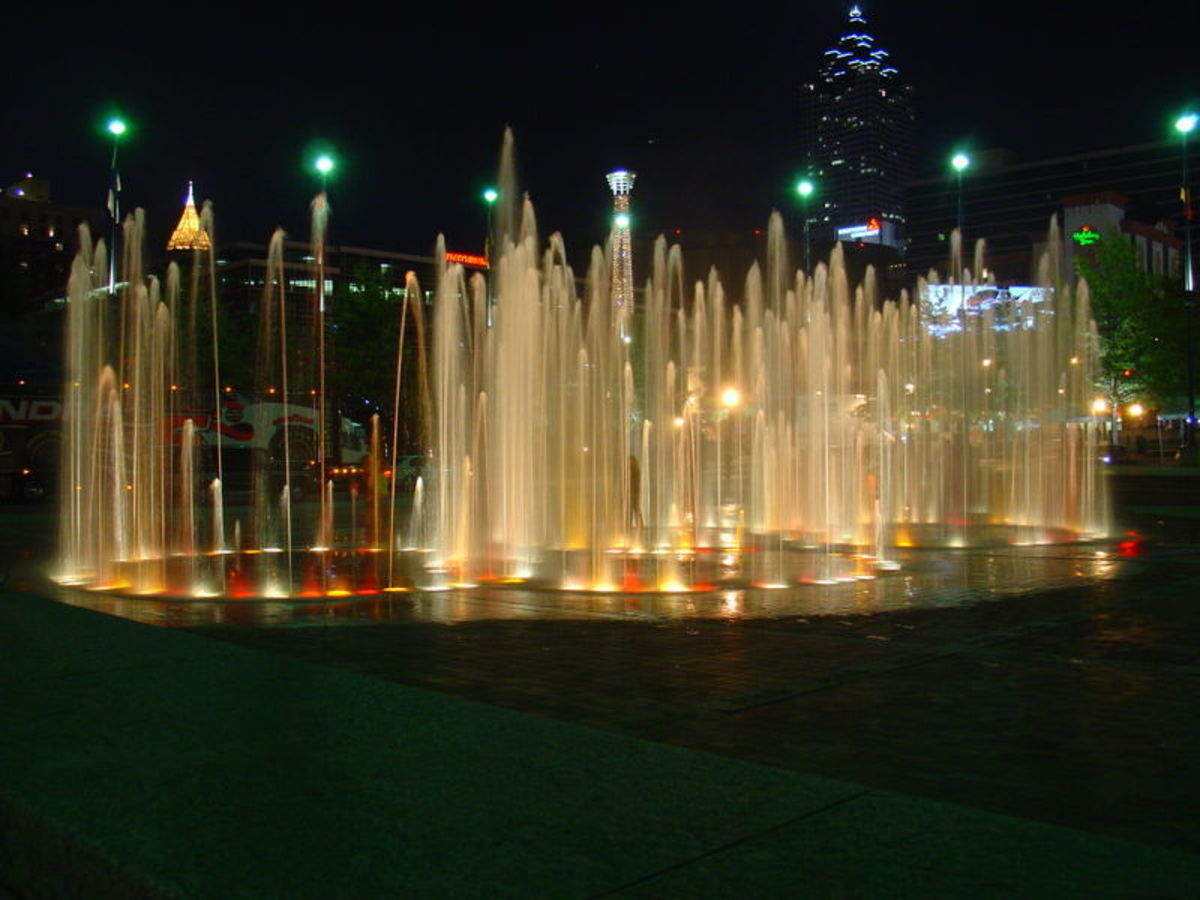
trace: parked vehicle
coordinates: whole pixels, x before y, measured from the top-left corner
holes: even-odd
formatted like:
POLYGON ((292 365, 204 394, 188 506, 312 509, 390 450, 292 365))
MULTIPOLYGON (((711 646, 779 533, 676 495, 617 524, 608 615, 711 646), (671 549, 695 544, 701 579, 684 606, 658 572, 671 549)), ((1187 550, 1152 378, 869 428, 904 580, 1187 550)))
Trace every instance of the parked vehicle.
POLYGON ((56 487, 58 459, 61 444, 62 404, 59 398, 14 392, 0 396, 0 499, 38 499, 52 493, 56 487))

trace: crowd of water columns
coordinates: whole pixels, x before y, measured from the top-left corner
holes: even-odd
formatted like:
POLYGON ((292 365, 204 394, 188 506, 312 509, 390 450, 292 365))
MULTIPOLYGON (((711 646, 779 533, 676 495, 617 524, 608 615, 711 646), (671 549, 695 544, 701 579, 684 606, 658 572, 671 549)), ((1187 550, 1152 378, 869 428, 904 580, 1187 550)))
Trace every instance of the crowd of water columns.
MULTIPOLYGON (((299 593, 294 550, 328 553, 349 542, 386 555, 386 586, 438 587, 524 579, 565 588, 616 590, 626 561, 652 559, 638 587, 669 589, 697 587, 696 555, 718 553, 724 569, 764 586, 863 569, 831 561, 856 558, 887 568, 898 546, 960 546, 999 539, 1012 543, 1085 538, 1107 534, 1108 504, 1098 466, 1097 423, 1090 413, 1098 345, 1085 286, 1062 285, 1054 232, 1039 268, 1044 294, 1014 321, 996 322, 994 310, 958 311, 956 322, 933 322, 916 294, 883 300, 871 269, 861 284, 851 285, 840 247, 810 273, 790 268, 781 217, 769 219, 764 261, 750 269, 732 297, 717 271, 690 282, 681 249, 656 242, 632 319, 621 321, 611 290, 611 254, 595 247, 579 279, 558 234, 541 244, 532 205, 516 190, 509 139, 505 143, 493 266, 486 279, 447 262, 440 242, 427 341, 422 287, 410 272, 400 315, 394 418, 421 416, 428 441, 426 467, 411 497, 380 493, 384 438, 375 420, 367 495, 355 504, 349 537, 334 530, 335 486, 323 483, 313 522, 298 523, 292 501, 291 440, 285 431, 282 489, 265 462, 254 473, 247 534, 238 519, 228 534, 218 451, 215 477, 197 478, 193 421, 179 419, 180 408, 220 410, 220 377, 213 253, 197 253, 184 291, 179 266, 169 266, 164 285, 141 269, 142 213, 123 224, 123 286, 114 298, 99 288, 106 249, 83 231, 68 290, 60 575, 64 581, 153 592, 168 589, 167 560, 265 552, 278 554, 257 565, 251 593, 277 597, 299 593), (421 410, 400 407, 402 376, 421 380, 421 410), (405 326, 417 332, 417 358, 405 360, 405 326), (213 324, 202 349, 196 320, 208 312, 213 324)), ((270 242, 259 328, 258 390, 271 383, 294 395, 287 364, 299 341, 323 338, 323 302, 316 335, 289 336, 281 231, 270 242)), ((969 286, 985 282, 982 244, 968 266, 953 234, 949 279, 969 286)), ((192 563, 191 593, 227 593, 226 567, 192 563)), ((322 259, 326 210, 322 196, 314 206, 314 247, 322 259)), ((316 395, 325 381, 310 365, 300 379, 316 395)), ((319 562, 316 589, 330 588, 330 567, 319 562)), ((205 205, 202 221, 212 234, 212 208, 205 205)))
MULTIPOLYGON (((781 218, 770 218, 765 265, 751 268, 735 303, 717 274, 688 285, 680 249, 658 240, 628 343, 607 290, 609 259, 597 248, 580 289, 556 235, 541 249, 528 201, 493 273, 494 326, 483 317, 485 284, 447 266, 437 292, 435 314, 435 547, 442 562, 468 582, 483 576, 525 578, 556 567, 569 584, 606 587, 608 554, 783 547, 854 551, 886 563, 894 545, 964 546, 985 534, 1008 533, 1014 543, 1104 534, 1107 508, 1097 463, 1097 426, 1090 414, 1097 342, 1085 290, 1050 283, 1058 261, 1044 259, 1045 299, 1023 311, 1018 324, 995 322, 993 310, 958 315, 957 329, 934 329, 907 295, 884 303, 870 270, 862 285, 849 284, 840 247, 810 275, 789 269, 781 218)), ((955 268, 965 284, 979 283, 982 259, 963 269, 954 235, 955 268)))

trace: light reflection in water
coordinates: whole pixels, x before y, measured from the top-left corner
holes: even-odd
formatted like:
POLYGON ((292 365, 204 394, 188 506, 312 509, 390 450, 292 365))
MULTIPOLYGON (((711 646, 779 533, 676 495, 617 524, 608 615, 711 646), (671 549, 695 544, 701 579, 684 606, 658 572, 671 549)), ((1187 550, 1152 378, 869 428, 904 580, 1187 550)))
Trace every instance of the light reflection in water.
POLYGON ((869 614, 921 607, 954 607, 1013 595, 1086 584, 1115 577, 1129 562, 1106 547, 1076 545, 957 551, 907 551, 902 554, 903 572, 879 578, 826 585, 809 584, 777 589, 740 588, 699 594, 637 594, 532 590, 526 587, 506 585, 460 590, 398 592, 310 601, 248 601, 119 596, 57 586, 50 589, 63 602, 138 621, 170 627, 187 627, 211 624, 284 625, 292 624, 451 623, 488 620, 613 618, 643 620, 694 618, 736 619, 770 617, 869 614))

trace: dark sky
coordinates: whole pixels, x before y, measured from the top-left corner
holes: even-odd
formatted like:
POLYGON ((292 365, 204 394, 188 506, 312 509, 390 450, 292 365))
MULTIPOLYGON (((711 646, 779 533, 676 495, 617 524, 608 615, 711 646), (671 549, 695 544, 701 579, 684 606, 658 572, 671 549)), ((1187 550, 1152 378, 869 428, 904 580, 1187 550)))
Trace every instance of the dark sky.
MULTIPOLYGON (((747 228, 762 224, 772 207, 789 203, 788 189, 798 169, 797 88, 843 29, 846 3, 644 4, 497 5, 494 13, 471 12, 471 4, 387 4, 388 12, 342 3, 237 9, 164 3, 142 10, 118 3, 5 14, 4 100, 0 107, 0 180, 8 184, 28 169, 52 179, 56 200, 100 205, 104 195, 106 148, 98 127, 105 109, 121 109, 136 126, 122 150, 126 204, 143 205, 160 232, 173 226, 185 180, 195 178, 199 196, 215 199, 220 237, 263 240, 277 223, 303 237, 307 202, 316 184, 305 168, 305 148, 321 140, 335 148, 343 165, 331 187, 335 240, 413 252, 425 252, 440 229, 453 249, 478 249, 484 224, 479 192, 491 179, 503 125, 515 127, 522 184, 534 197, 542 230, 562 229, 573 247, 601 239, 608 221, 605 171, 621 166, 638 169, 635 209, 642 227, 747 228)), ((1119 17, 1101 0, 1022 3, 865 2, 872 31, 917 90, 918 154, 928 168, 941 167, 951 145, 1007 146, 1027 158, 1150 140, 1168 134, 1171 112, 1200 95, 1197 3, 1127 3, 1119 17)))

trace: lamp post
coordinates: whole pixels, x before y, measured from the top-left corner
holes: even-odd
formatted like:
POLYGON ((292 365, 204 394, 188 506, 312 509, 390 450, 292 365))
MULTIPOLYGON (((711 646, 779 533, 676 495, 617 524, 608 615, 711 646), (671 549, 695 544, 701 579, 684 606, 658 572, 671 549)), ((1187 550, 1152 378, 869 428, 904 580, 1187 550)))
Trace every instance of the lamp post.
POLYGON ((110 193, 108 206, 111 216, 111 235, 109 251, 109 281, 108 288, 110 295, 115 293, 116 282, 115 278, 120 211, 120 197, 121 185, 118 168, 118 148, 120 139, 128 130, 127 125, 120 117, 113 117, 106 124, 105 129, 111 138, 110 177, 110 193))
POLYGON ((814 191, 814 183, 809 179, 800 179, 796 186, 796 191, 801 201, 803 220, 804 271, 807 276, 810 269, 810 256, 811 252, 810 233, 810 224, 808 206, 810 198, 814 191))
POLYGON ((963 173, 969 166, 971 161, 968 155, 962 152, 956 152, 951 159, 951 164, 956 173, 957 183, 957 213, 956 226, 961 235, 964 225, 963 184, 963 173))
POLYGON ((1190 194, 1188 156, 1188 136, 1196 126, 1199 118, 1196 113, 1188 112, 1176 118, 1175 127, 1181 137, 1181 200, 1183 204, 1184 224, 1184 280, 1187 344, 1187 367, 1188 413, 1183 436, 1183 446, 1190 452, 1194 450, 1194 436, 1196 421, 1195 360, 1195 333, 1194 322, 1196 305, 1193 264, 1192 231, 1192 219, 1193 213, 1190 194))
POLYGON ((491 283, 492 279, 491 264, 491 251, 493 240, 493 215, 494 207, 499 197, 499 191, 493 187, 487 187, 482 194, 486 210, 486 228, 483 254, 488 266, 488 270, 486 278, 485 305, 485 321, 489 328, 492 324, 492 300, 491 283))
POLYGON ((328 176, 334 169, 336 164, 333 158, 327 154, 320 154, 314 161, 313 165, 321 179, 322 192, 326 192, 327 186, 328 176))
POLYGON ((490 252, 492 240, 492 223, 494 207, 499 197, 499 191, 492 187, 488 187, 483 192, 481 196, 485 204, 486 212, 486 227, 484 247, 484 256, 488 259, 490 265, 490 252))
MULTIPOLYGON (((329 514, 324 486, 326 475, 328 436, 326 428, 327 395, 326 388, 326 302, 325 289, 327 226, 322 225, 319 240, 315 241, 316 261, 315 283, 317 302, 317 346, 318 392, 315 398, 318 435, 318 454, 321 518, 321 522, 325 523, 329 514)), ((321 200, 327 203, 327 186, 329 176, 336 167, 335 159, 328 153, 320 153, 313 161, 313 167, 321 181, 321 200)), ((332 546, 332 534, 321 533, 321 546, 332 546)))

